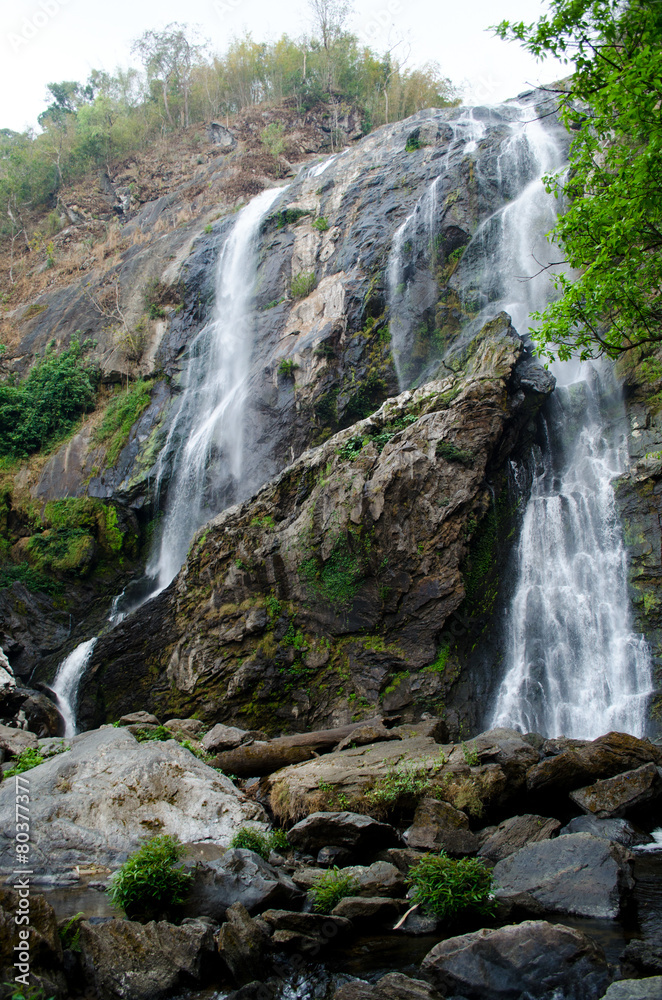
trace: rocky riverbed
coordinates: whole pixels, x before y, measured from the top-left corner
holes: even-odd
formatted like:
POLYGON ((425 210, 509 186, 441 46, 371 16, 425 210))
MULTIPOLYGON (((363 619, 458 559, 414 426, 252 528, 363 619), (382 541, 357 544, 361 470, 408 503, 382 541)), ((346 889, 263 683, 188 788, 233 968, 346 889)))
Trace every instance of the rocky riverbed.
MULTIPOLYGON (((434 717, 413 725, 377 718, 340 729, 274 739, 221 724, 207 731, 197 719, 161 721, 145 712, 67 740, 39 739, 28 731, 2 726, 0 740, 7 773, 27 747, 52 756, 25 773, 30 789, 32 882, 30 946, 34 986, 55 997, 94 996, 109 1000, 141 1000, 203 994, 233 1000, 324 997, 330 1000, 435 1000, 442 997, 470 1000, 635 1000, 662 996, 662 854, 652 832, 662 824, 662 748, 646 740, 615 732, 590 742, 496 729, 459 744, 443 742, 444 725, 434 717), (144 923, 111 909, 104 891, 111 875, 145 839, 164 832, 178 836, 187 849, 183 864, 192 877, 187 901, 144 923), (468 909, 443 920, 413 901, 409 872, 422 858, 442 851, 452 858, 478 858, 492 872, 493 914, 485 918, 468 909), (282 827, 289 843, 264 858, 250 849, 229 846, 234 834, 247 827, 259 832, 282 827), (330 870, 346 881, 346 894, 324 913, 315 911, 316 885, 330 870)), ((12 980, 15 908, 13 824, 0 835, 0 857, 5 875, 0 893, 0 940, 3 980, 12 980)), ((2 817, 13 817, 16 784, 10 776, 0 787, 2 817)))

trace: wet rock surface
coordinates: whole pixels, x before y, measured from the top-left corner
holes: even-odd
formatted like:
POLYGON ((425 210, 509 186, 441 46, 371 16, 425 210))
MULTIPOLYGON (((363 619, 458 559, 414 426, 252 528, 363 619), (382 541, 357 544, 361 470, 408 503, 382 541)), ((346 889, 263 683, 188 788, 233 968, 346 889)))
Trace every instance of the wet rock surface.
POLYGON ((614 918, 618 916, 623 900, 634 885, 629 866, 630 854, 624 847, 587 834, 570 834, 559 838, 529 845, 495 865, 493 873, 497 898, 535 914, 554 912, 601 918, 614 918))
POLYGON ((197 864, 192 872, 193 878, 191 889, 183 912, 190 917, 201 915, 220 921, 224 919, 229 908, 238 902, 251 916, 264 910, 289 904, 296 907, 303 901, 303 894, 289 877, 249 850, 236 848, 226 851, 220 860, 197 864))
POLYGON ((203 921, 193 921, 181 926, 176 926, 165 921, 142 924, 126 920, 112 920, 102 924, 92 924, 83 920, 80 927, 80 946, 88 984, 101 1000, 157 1000, 170 994, 175 988, 202 982, 217 960, 213 928, 203 921))
POLYGON ((559 992, 570 1000, 599 1000, 611 977, 603 952, 583 932, 542 921, 528 921, 521 924, 493 930, 483 930, 440 942, 424 959, 422 969, 435 986, 447 994, 459 993, 469 1000, 506 1000, 527 995, 536 1000, 551 1000, 559 992))

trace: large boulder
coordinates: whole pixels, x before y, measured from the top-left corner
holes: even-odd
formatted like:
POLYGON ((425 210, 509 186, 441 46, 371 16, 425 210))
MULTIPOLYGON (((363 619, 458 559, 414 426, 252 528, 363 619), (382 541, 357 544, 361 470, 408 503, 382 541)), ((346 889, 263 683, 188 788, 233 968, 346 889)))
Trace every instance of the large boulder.
POLYGON ((598 781, 589 786, 577 789, 570 793, 570 798, 586 813, 604 819, 621 817, 639 811, 643 805, 647 807, 662 796, 662 768, 650 763, 643 765, 636 769, 618 774, 614 777, 598 781))
POLYGON ((164 921, 144 924, 126 920, 112 920, 99 924, 82 921, 80 925, 80 944, 87 980, 99 1000, 157 1000, 168 995, 175 989, 204 981, 208 972, 213 972, 218 958, 213 928, 209 923, 194 920, 177 927, 164 921))
POLYGON ((347 983, 337 989, 333 1000, 442 1000, 442 995, 429 984, 421 980, 411 978, 401 973, 389 973, 373 984, 360 981, 347 983))
POLYGON ((261 975, 265 952, 269 943, 269 935, 262 924, 251 917, 245 907, 240 903, 234 903, 227 909, 226 920, 219 931, 218 948, 224 962, 235 981, 240 985, 245 985, 255 980, 256 974, 261 975))
POLYGON ((662 996, 662 975, 648 978, 635 980, 623 980, 611 984, 601 1000, 659 1000, 662 996))
POLYGON ((621 903, 634 885, 628 861, 632 855, 622 846, 588 834, 571 834, 566 836, 529 845, 499 862, 493 870, 495 896, 501 900, 533 914, 560 913, 599 918, 617 918, 621 909, 621 903))
POLYGON ((0 724, 0 749, 8 757, 17 757, 27 749, 38 749, 38 739, 36 735, 26 730, 0 724))
POLYGON ((250 850, 236 848, 226 851, 220 859, 198 864, 193 868, 193 880, 183 912, 189 917, 206 916, 219 921, 225 919, 228 910, 234 903, 240 903, 252 916, 267 908, 282 907, 300 908, 305 895, 290 878, 250 850))
POLYGON ((378 821, 367 815, 344 811, 340 812, 315 812, 299 822, 288 831, 288 840, 293 847, 308 853, 317 853, 321 848, 329 845, 348 848, 356 857, 374 854, 386 847, 396 845, 399 840, 397 833, 390 825, 378 821))
POLYGON ((385 785, 398 767, 409 767, 416 770, 420 777, 435 775, 446 758, 444 751, 432 736, 413 731, 413 727, 407 727, 412 734, 397 740, 331 752, 315 759, 285 767, 261 780, 261 790, 277 818, 289 821, 296 820, 327 808, 329 802, 339 800, 349 803, 348 808, 365 805, 366 794, 385 785))
POLYGON ((412 825, 403 833, 403 838, 410 848, 426 851, 436 851, 443 850, 454 855, 463 855, 475 853, 479 847, 477 839, 469 827, 469 821, 465 813, 444 802, 429 798, 422 798, 417 806, 412 825))
MULTIPOLYGON (((238 827, 248 822, 266 827, 265 811, 238 791, 229 779, 208 766, 175 741, 139 743, 124 729, 110 727, 76 736, 68 749, 30 771, 31 812, 31 859, 35 868, 52 870, 87 863, 115 865, 136 849, 144 839, 157 833, 173 834, 185 842, 205 841, 226 845, 238 827)), ((0 786, 0 812, 4 815, 14 814, 14 783, 0 786)), ((14 844, 9 831, 0 832, 0 863, 12 865, 14 844)))
POLYGON ((422 970, 443 995, 460 994, 468 1000, 517 1000, 525 996, 530 1000, 554 1000, 561 995, 567 1000, 599 1000, 610 979, 607 963, 602 949, 581 931, 561 925, 553 925, 545 921, 528 921, 518 925, 510 925, 495 930, 485 929, 440 942, 428 953, 422 964, 422 970))
POLYGON ((559 831, 560 835, 579 833, 588 833, 629 847, 646 844, 653 842, 653 838, 649 835, 636 827, 626 819, 619 818, 613 819, 600 819, 590 815, 584 815, 574 818, 559 831))
POLYGON ((611 732, 589 743, 565 750, 542 761, 530 769, 527 775, 527 787, 529 791, 547 794, 551 791, 557 793, 569 792, 596 780, 608 778, 648 763, 662 764, 662 748, 655 746, 647 740, 642 740, 624 733, 611 732))
MULTIPOLYGON (((29 911, 23 908, 26 898, 24 891, 22 901, 15 889, 0 888, 0 973, 3 983, 14 981, 16 975, 32 974, 38 981, 32 980, 33 985, 41 985, 44 990, 48 990, 48 996, 56 995, 62 997, 66 996, 66 986, 62 970, 63 952, 55 912, 43 895, 29 894, 29 911), (15 920, 17 914, 29 912, 29 924, 17 924, 15 920), (23 943, 28 945, 24 964, 22 953, 15 949, 23 943), (14 967, 16 962, 26 965, 26 969, 14 967)), ((20 887, 21 876, 17 875, 11 882, 20 887)))
POLYGON ((484 857, 496 863, 513 854, 528 844, 538 842, 549 839, 558 833, 561 826, 560 822, 552 818, 529 814, 512 817, 499 824, 491 835, 483 843, 478 852, 479 856, 484 857))

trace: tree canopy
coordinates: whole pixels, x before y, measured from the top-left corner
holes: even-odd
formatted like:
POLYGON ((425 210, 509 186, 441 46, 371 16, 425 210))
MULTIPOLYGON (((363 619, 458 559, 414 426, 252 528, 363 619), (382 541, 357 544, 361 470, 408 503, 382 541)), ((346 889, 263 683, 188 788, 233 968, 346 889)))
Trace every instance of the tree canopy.
POLYGON ((528 50, 540 57, 552 55, 575 67, 570 80, 558 88, 563 120, 573 132, 568 172, 546 180, 549 189, 562 196, 567 206, 553 233, 572 271, 554 278, 562 294, 537 317, 540 327, 534 334, 540 353, 551 359, 578 355, 583 359, 603 355, 613 358, 634 347, 662 341, 662 3, 658 0, 551 0, 551 12, 532 25, 503 21, 496 29, 500 37, 520 40, 528 50))
POLYGON ((304 112, 321 101, 356 104, 362 109, 365 132, 387 121, 402 119, 425 107, 457 103, 456 91, 435 65, 410 71, 398 65, 389 53, 380 55, 360 45, 357 37, 344 29, 350 6, 343 0, 309 0, 315 26, 312 36, 294 40, 285 35, 273 42, 257 42, 249 35, 233 40, 224 54, 212 54, 188 26, 174 22, 159 31, 145 31, 132 46, 144 69, 117 70, 113 74, 95 69, 84 84, 73 80, 49 83, 46 109, 39 115, 40 134, 0 130, 0 234, 28 239, 22 217, 27 208, 39 210, 55 206, 58 189, 99 166, 111 171, 112 163, 147 146, 157 135, 166 135, 187 125, 231 116, 250 106, 291 103, 304 112))

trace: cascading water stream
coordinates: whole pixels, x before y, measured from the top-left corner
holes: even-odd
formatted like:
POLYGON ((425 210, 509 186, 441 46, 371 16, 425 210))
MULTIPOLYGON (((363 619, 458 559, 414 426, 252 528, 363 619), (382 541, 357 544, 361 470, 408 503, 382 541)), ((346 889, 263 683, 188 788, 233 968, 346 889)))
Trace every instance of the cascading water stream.
MULTIPOLYGON (((387 291, 389 307, 391 348, 400 391, 411 385, 418 373, 412 363, 413 341, 413 328, 425 305, 411 275, 412 263, 421 255, 430 269, 436 258, 435 243, 438 207, 438 191, 444 180, 447 166, 451 157, 460 146, 467 155, 475 150, 478 142, 485 132, 485 123, 474 119, 472 109, 464 109, 455 122, 450 123, 453 134, 445 156, 440 162, 440 170, 414 208, 394 234, 387 267, 387 291)), ((428 305, 434 300, 434 294, 430 288, 428 305)))
MULTIPOLYGON (((505 725, 545 734, 592 738, 616 728, 638 735, 644 734, 647 702, 652 690, 651 653, 645 640, 632 633, 625 548, 611 481, 627 468, 627 436, 623 402, 609 367, 564 363, 553 368, 559 387, 550 406, 549 446, 541 460, 525 515, 517 556, 516 587, 507 616, 508 645, 505 672, 488 725, 505 725)), ((496 164, 496 183, 507 203, 482 222, 462 254, 450 282, 467 314, 474 313, 447 354, 457 353, 502 309, 521 333, 531 326, 530 314, 543 309, 551 297, 548 232, 553 228, 558 210, 554 198, 545 192, 541 177, 563 167, 564 151, 538 119, 532 106, 512 104, 497 110, 510 116, 509 132, 502 141, 496 164)), ((430 245, 435 239, 435 220, 428 209, 443 190, 443 174, 439 175, 395 235, 388 270, 392 346, 401 389, 413 384, 411 358, 415 323, 426 303, 418 297, 418 315, 408 298, 422 234, 430 245)), ((471 153, 481 136, 468 138, 462 154, 471 153)))
MULTIPOLYGON (((274 202, 283 192, 283 187, 266 190, 254 198, 238 215, 220 253, 216 273, 216 295, 213 317, 191 344, 181 393, 157 467, 157 496, 166 471, 172 470, 162 530, 146 570, 147 584, 136 599, 119 595, 113 601, 109 620, 111 627, 168 586, 183 564, 195 530, 230 503, 242 497, 243 416, 254 330, 252 302, 257 265, 256 245, 261 223, 274 202)), ((96 638, 83 642, 60 664, 53 685, 69 736, 75 734, 75 707, 79 683, 93 653, 96 638)))
MULTIPOLYGON (((256 267, 255 245, 261 222, 284 188, 275 188, 260 193, 241 211, 224 245, 217 265, 216 296, 213 319, 201 332, 190 347, 188 366, 183 379, 183 391, 161 455, 171 462, 174 473, 168 492, 168 503, 158 546, 147 566, 147 575, 155 579, 152 597, 168 585, 182 566, 195 531, 207 520, 240 496, 243 452, 243 413, 254 333, 251 307, 256 267), (218 496, 224 493, 227 500, 219 506, 218 496)), ((165 468, 165 462, 160 460, 157 476, 157 493, 165 468)))
POLYGON ((70 737, 76 734, 75 707, 77 694, 80 681, 92 655, 97 638, 93 638, 78 645, 60 665, 51 689, 56 696, 59 709, 65 723, 65 736, 70 737))
POLYGON ((613 729, 639 736, 645 733, 647 704, 653 688, 650 649, 643 637, 632 633, 626 554, 611 481, 626 469, 627 457, 627 432, 623 402, 608 367, 586 364, 569 371, 568 365, 556 367, 560 383, 549 406, 548 428, 551 445, 541 457, 524 518, 517 554, 517 584, 507 619, 507 668, 497 696, 491 725, 506 725, 551 736, 565 735, 591 740, 613 729))

